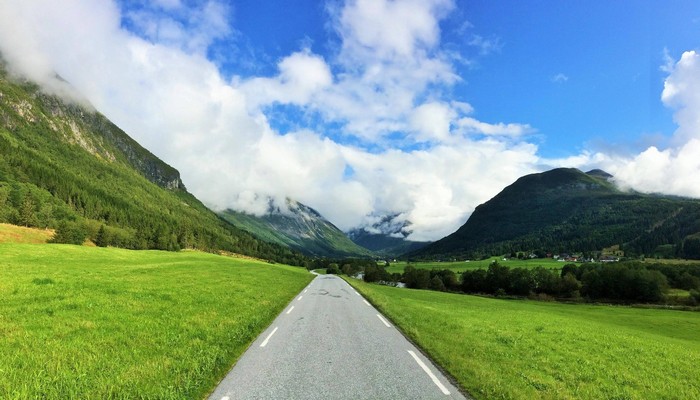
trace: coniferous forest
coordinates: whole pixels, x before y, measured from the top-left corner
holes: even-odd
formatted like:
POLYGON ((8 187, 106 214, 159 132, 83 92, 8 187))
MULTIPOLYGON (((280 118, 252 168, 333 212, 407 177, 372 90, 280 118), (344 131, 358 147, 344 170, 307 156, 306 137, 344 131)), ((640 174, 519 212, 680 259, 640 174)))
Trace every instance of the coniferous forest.
POLYGON ((17 80, 0 67, 0 221, 23 226, 56 229, 55 242, 80 244, 88 239, 100 246, 112 246, 133 249, 179 250, 188 248, 209 251, 227 251, 297 265, 304 263, 306 257, 285 247, 264 242, 224 221, 188 192, 180 180, 178 172, 142 147, 100 114, 88 108, 44 93, 34 84, 17 80))

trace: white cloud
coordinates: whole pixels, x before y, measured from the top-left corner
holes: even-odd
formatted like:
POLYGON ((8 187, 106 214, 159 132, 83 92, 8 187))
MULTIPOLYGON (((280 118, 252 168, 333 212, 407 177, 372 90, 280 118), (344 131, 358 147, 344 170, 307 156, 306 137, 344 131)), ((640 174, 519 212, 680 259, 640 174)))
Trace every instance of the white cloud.
POLYGON ((616 179, 622 184, 643 192, 653 192, 695 197, 700 197, 700 54, 694 51, 688 51, 674 64, 667 61, 664 71, 668 72, 661 98, 665 105, 675 110, 674 119, 678 126, 673 138, 674 146, 663 150, 652 146, 638 155, 621 163, 615 170, 616 179))
POLYGON ((46 85, 55 71, 77 88, 102 112, 147 148, 181 171, 185 184, 197 196, 214 208, 233 207, 260 214, 266 211, 269 197, 282 204, 287 196, 314 207, 343 230, 355 227, 374 215, 399 213, 412 222, 413 240, 438 239, 463 224, 472 209, 521 175, 537 170, 537 148, 519 138, 532 130, 529 125, 481 122, 467 115, 473 112, 471 105, 447 98, 450 86, 459 80, 448 56, 441 52, 439 23, 454 6, 450 0, 352 1, 336 10, 332 17, 341 42, 337 53, 324 58, 305 48, 279 60, 276 76, 225 80, 214 63, 205 58, 207 46, 230 32, 225 12, 216 12, 223 2, 209 2, 194 10, 181 2, 160 0, 156 6, 126 15, 110 0, 31 1, 12 0, 0 2, 0 49, 15 69, 46 85), (279 103, 317 112, 325 121, 340 124, 343 134, 358 138, 357 147, 335 142, 322 132, 302 129, 282 135, 271 128, 265 106, 279 103), (399 151, 388 136, 397 132, 404 133, 399 151), (125 18, 132 22, 136 33, 124 29, 120 23, 125 18))
POLYGON ((246 93, 252 107, 264 106, 273 103, 285 103, 301 105, 309 103, 315 94, 331 85, 333 80, 330 68, 320 56, 311 53, 308 49, 295 53, 283 59, 278 65, 279 75, 274 78, 253 78, 243 83, 240 88, 246 93))
POLYGON ((563 83, 568 81, 569 79, 569 77, 563 73, 558 73, 551 78, 551 81, 555 83, 563 83))
POLYGON ((473 35, 471 40, 468 43, 469 45, 477 47, 479 51, 482 56, 500 52, 503 46, 500 40, 500 38, 496 37, 488 39, 483 37, 479 35, 473 35))
POLYGON ((465 117, 460 119, 457 123, 458 128, 466 134, 477 134, 495 136, 510 136, 515 137, 535 132, 533 128, 527 124, 508 123, 508 124, 501 123, 493 124, 482 122, 470 117, 465 117))

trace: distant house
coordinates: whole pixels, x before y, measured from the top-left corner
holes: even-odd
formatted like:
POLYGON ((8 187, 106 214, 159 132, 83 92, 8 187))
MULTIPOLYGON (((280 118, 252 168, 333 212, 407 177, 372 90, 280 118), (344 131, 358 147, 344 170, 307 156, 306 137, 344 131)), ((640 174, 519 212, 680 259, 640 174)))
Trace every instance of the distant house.
POLYGON ((619 257, 618 257, 606 255, 600 257, 599 261, 605 263, 613 262, 617 262, 619 261, 619 257))

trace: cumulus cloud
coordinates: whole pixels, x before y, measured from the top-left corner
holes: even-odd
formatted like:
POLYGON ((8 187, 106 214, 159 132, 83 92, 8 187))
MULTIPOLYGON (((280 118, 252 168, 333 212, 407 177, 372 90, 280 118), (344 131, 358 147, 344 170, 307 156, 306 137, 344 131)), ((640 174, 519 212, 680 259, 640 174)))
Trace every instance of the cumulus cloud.
POLYGON ((684 52, 676 63, 667 63, 664 69, 669 74, 665 81, 661 98, 665 105, 674 109, 674 121, 679 125, 674 134, 672 147, 661 150, 653 146, 633 157, 619 162, 613 168, 616 178, 622 185, 644 192, 653 192, 695 197, 700 197, 700 54, 694 51, 684 52))
POLYGON ((534 130, 526 124, 477 121, 470 104, 449 99, 449 87, 459 81, 449 56, 440 49, 440 21, 455 7, 451 0, 351 0, 328 11, 337 36, 337 51, 325 57, 303 48, 279 60, 274 76, 225 79, 215 64, 206 57, 208 46, 231 33, 224 2, 210 1, 197 5, 175 0, 161 0, 142 7, 122 8, 112 0, 69 0, 65 2, 9 0, 0 2, 0 49, 14 69, 47 86, 57 72, 81 92, 94 106, 155 154, 179 169, 188 188, 212 208, 233 208, 259 214, 266 212, 270 199, 283 207, 287 196, 315 208, 343 230, 372 222, 372 216, 390 214, 411 222, 412 240, 434 240, 452 232, 464 222, 471 211, 518 177, 538 169, 537 147, 522 138, 534 130), (337 127, 334 136, 312 125, 281 133, 272 128, 270 107, 281 104, 317 114, 323 125, 337 127))

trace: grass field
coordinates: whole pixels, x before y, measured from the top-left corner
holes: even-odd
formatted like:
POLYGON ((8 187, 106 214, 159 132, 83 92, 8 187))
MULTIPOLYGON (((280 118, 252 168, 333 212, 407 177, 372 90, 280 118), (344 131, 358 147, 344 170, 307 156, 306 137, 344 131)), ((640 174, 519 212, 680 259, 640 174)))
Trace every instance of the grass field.
POLYGON ((45 243, 54 236, 54 231, 48 229, 46 230, 34 228, 28 228, 2 223, 0 223, 0 243, 31 243, 36 244, 41 243, 45 243))
MULTIPOLYGON (((527 259, 523 260, 513 259, 509 259, 505 260, 501 257, 493 257, 483 260, 462 261, 450 262, 419 262, 410 264, 419 269, 448 269, 458 273, 466 270, 483 269, 487 269, 490 264, 494 261, 498 261, 499 264, 513 268, 521 267, 522 268, 534 268, 540 266, 547 268, 560 268, 567 263, 557 261, 553 259, 527 259)), ((408 262, 404 261, 391 262, 387 271, 391 273, 403 273, 404 269, 408 262)))
POLYGON ((130 251, 110 248, 92 248, 63 245, 32 245, 0 244, 0 399, 44 398, 49 399, 202 399, 226 373, 247 347, 284 307, 314 277, 303 269, 230 258, 195 252, 130 251))
POLYGON ((401 289, 369 284, 353 279, 347 280, 369 299, 439 364, 458 380, 459 384, 477 399, 700 399, 700 313, 604 306, 575 305, 517 300, 503 300, 428 291, 401 289))

